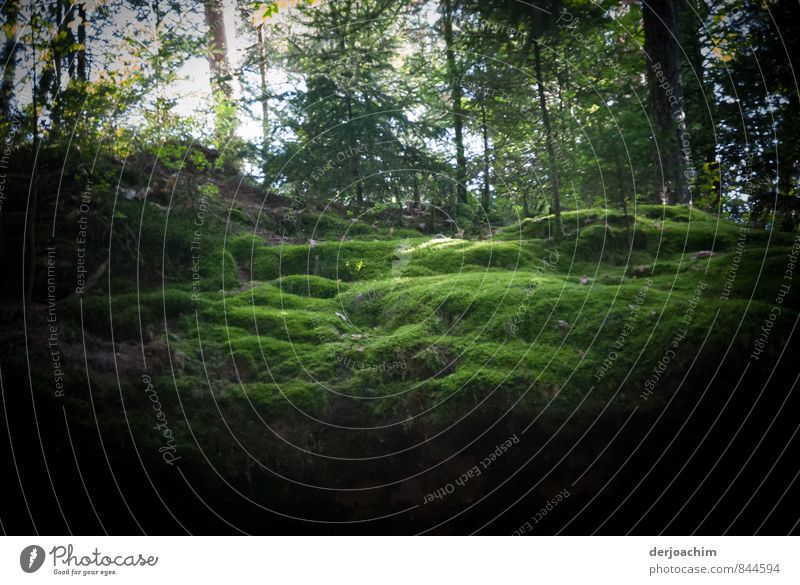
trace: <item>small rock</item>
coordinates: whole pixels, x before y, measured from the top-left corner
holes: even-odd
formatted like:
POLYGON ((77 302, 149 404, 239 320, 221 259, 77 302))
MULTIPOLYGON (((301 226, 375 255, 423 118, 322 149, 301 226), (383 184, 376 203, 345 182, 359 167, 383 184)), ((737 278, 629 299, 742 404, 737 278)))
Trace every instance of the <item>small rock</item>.
POLYGON ((580 284, 582 285, 586 285, 591 283, 592 281, 591 279, 585 276, 582 276, 579 281, 580 284))
POLYGON ((716 253, 712 251, 706 250, 704 251, 699 251, 692 255, 692 259, 696 260, 699 259, 711 257, 716 255, 716 253))
POLYGON ((570 326, 566 321, 562 320, 558 320, 557 323, 558 328, 562 329, 563 330, 569 330, 570 326))

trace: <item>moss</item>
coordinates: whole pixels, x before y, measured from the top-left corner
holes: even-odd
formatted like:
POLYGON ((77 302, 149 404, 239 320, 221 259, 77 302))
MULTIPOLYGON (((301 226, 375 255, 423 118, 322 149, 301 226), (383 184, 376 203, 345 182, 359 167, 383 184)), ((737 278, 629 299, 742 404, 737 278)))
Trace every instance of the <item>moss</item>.
POLYGON ((227 243, 227 249, 240 264, 249 264, 250 258, 254 250, 264 244, 263 240, 251 233, 241 234, 229 239, 227 243))
POLYGON ((290 275, 279 279, 276 284, 283 291, 299 296, 321 298, 332 298, 344 290, 346 286, 342 283, 321 277, 310 275, 290 275))
MULTIPOLYGON (((660 352, 672 342, 699 282, 707 285, 673 363, 674 371, 689 367, 713 322, 705 348, 727 347, 732 332, 740 329, 734 345, 737 356, 749 351, 781 282, 791 238, 776 233, 768 253, 763 246, 770 234, 751 232, 728 301, 719 299, 733 262, 739 227, 688 207, 638 206, 631 241, 624 216, 619 211, 585 210, 564 213, 565 236, 557 240, 541 239, 548 218, 530 219, 501 231, 495 240, 409 238, 384 228, 363 234, 366 240, 320 241, 315 244, 270 246, 248 233, 230 238, 225 258, 225 293, 207 285, 196 295, 189 281, 170 283, 166 290, 152 289, 139 297, 145 320, 170 319, 170 330, 179 336, 174 346, 189 357, 180 381, 196 380, 202 390, 185 388, 201 397, 206 368, 227 408, 245 408, 245 395, 265 417, 284 419, 299 416, 293 404, 325 420, 349 420, 355 424, 393 422, 440 404, 429 416, 438 423, 457 419, 494 391, 485 407, 498 414, 524 396, 518 407, 528 415, 547 409, 543 425, 569 414, 594 387, 581 410, 602 409, 619 390, 609 411, 622 412, 640 403, 639 393, 660 352), (247 268, 253 251, 253 287, 242 291, 228 284, 228 264, 247 268), (652 283, 621 349, 614 345, 628 322, 638 294, 650 279, 652 283), (337 397, 336 393, 386 399, 357 401, 337 397), (621 354, 609 367, 603 365, 612 350, 621 354), (713 249, 717 255, 697 258, 696 251, 713 249), (205 364, 201 363, 198 336, 202 339, 205 364), (199 310, 199 331, 193 311, 199 310)), ((128 336, 139 326, 136 294, 114 294, 115 325, 128 336)), ((89 329, 102 334, 108 327, 106 296, 86 296, 83 310, 89 329)), ((787 315, 800 306, 797 290, 785 297, 787 315)), ((320 223, 328 231, 347 227, 346 219, 320 223)), ((67 301, 64 312, 73 318, 77 304, 67 301)))
POLYGON ((351 238, 356 236, 372 234, 378 231, 362 220, 348 220, 341 217, 332 212, 323 213, 303 212, 300 217, 300 222, 303 229, 312 238, 322 240, 336 240, 343 237, 351 238))

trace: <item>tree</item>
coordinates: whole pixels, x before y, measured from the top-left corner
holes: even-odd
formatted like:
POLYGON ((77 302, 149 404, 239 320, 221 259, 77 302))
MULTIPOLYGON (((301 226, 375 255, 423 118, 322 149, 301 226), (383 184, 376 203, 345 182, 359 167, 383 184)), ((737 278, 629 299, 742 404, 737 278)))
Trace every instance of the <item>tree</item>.
POLYGON ((81 1, 76 3, 75 7, 77 11, 77 40, 78 46, 76 51, 77 55, 76 58, 77 62, 76 67, 76 78, 81 81, 88 81, 89 77, 89 73, 87 57, 87 51, 86 47, 87 43, 86 32, 87 16, 85 2, 81 1))
POLYGON ((658 156, 658 163, 663 177, 662 196, 669 204, 685 201, 688 193, 687 181, 684 176, 681 149, 676 122, 684 120, 683 103, 683 84, 681 70, 680 50, 677 37, 677 0, 643 0, 642 8, 648 89, 648 111, 654 126, 654 135, 658 156))
POLYGON ((551 190, 552 204, 551 212, 555 215, 556 233, 559 236, 563 231, 561 212, 560 191, 556 158, 553 140, 553 133, 545 94, 542 70, 540 42, 537 40, 532 40, 534 51, 534 71, 535 71, 539 102, 545 133, 546 145, 549 167, 549 173, 551 190))
POLYGON ((224 146, 233 136, 236 125, 234 107, 231 100, 232 94, 231 80, 232 76, 229 62, 222 0, 205 0, 204 7, 205 20, 208 30, 208 59, 210 71, 210 82, 213 103, 216 111, 215 128, 216 139, 220 147, 224 146))
POLYGON ((442 0, 443 15, 442 20, 443 33, 446 51, 447 69, 449 80, 452 106, 453 126, 456 154, 456 188, 459 202, 463 204, 468 202, 467 189, 467 166, 463 136, 464 119, 463 102, 463 92, 461 84, 462 71, 458 64, 455 53, 455 43, 453 31, 453 27, 455 8, 452 0, 442 0))
POLYGON ((410 124, 404 112, 407 98, 400 93, 402 86, 401 71, 392 64, 396 42, 396 14, 403 8, 390 0, 346 1, 311 7, 301 7, 292 15, 294 20, 286 30, 284 67, 296 74, 303 85, 289 96, 288 111, 283 119, 284 131, 290 130, 294 138, 286 141, 283 172, 289 182, 302 184, 307 197, 313 201, 337 196, 353 203, 358 210, 369 203, 393 197, 393 181, 386 171, 403 160, 404 145, 400 138, 410 124))

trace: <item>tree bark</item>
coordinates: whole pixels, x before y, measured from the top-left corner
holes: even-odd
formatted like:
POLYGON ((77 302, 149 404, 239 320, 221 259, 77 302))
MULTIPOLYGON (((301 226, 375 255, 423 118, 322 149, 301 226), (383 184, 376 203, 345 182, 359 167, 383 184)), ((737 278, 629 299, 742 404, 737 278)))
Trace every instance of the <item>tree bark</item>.
POLYGON ((643 0, 642 5, 644 36, 644 48, 647 60, 648 110, 653 123, 658 155, 658 166, 662 169, 663 177, 662 192, 666 193, 668 203, 675 203, 685 200, 688 194, 688 186, 683 173, 683 164, 676 120, 683 116, 683 87, 681 74, 680 51, 676 36, 677 28, 677 0, 643 0))
POLYGON ((623 170, 617 145, 615 143, 613 147, 614 158, 617 177, 618 194, 622 205, 626 229, 626 233, 629 244, 631 243, 631 229, 627 203, 624 187, 625 183, 623 174, 623 170))
POLYGON ((88 81, 88 67, 86 55, 86 27, 87 19, 85 3, 81 2, 76 5, 78 15, 77 34, 77 41, 80 47, 77 51, 77 78, 81 81, 88 81))
POLYGON ((467 181, 466 160, 463 136, 463 107, 462 102, 463 94, 455 58, 453 28, 453 9, 452 0, 443 0, 444 14, 444 35, 448 76, 450 81, 453 118, 453 128, 455 136, 456 158, 456 171, 457 195, 460 203, 467 203, 468 199, 466 183, 467 181))
POLYGON ((524 218, 530 217, 530 213, 528 199, 528 186, 524 186, 521 192, 522 210, 524 218))
POLYGON ((212 91, 221 92, 225 94, 230 94, 229 78, 230 74, 230 69, 228 58, 223 8, 222 0, 206 0, 204 6, 204 12, 206 24, 209 30, 208 45, 208 58, 210 69, 212 91))
POLYGON ((64 0, 66 9, 64 16, 64 27, 67 37, 66 41, 68 48, 66 56, 67 64, 67 72, 70 80, 77 79, 77 71, 76 67, 77 61, 77 56, 74 47, 77 42, 75 34, 71 25, 75 18, 75 5, 70 5, 69 0, 64 0))
POLYGON ((482 204, 485 213, 489 211, 491 206, 490 189, 490 158, 486 106, 485 102, 481 105, 482 121, 483 149, 483 183, 482 204))
MULTIPOLYGON (((355 187, 356 199, 356 205, 358 209, 362 208, 364 203, 363 184, 361 179, 360 160, 356 143, 356 134, 354 125, 354 116, 351 97, 350 90, 347 84, 343 84, 343 92, 345 103, 347 119, 347 132, 349 137, 350 145, 355 151, 349 156, 349 164, 355 187)), ((347 47, 346 28, 342 27, 339 39, 339 47, 342 55, 347 55, 347 47)), ((355 71, 347 71, 351 80, 355 75, 355 71)), ((348 6, 348 15, 349 13, 349 4, 348 6)))
MULTIPOLYGON (((266 162, 268 147, 270 138, 269 123, 269 112, 267 100, 268 93, 266 57, 264 44, 263 25, 257 27, 258 54, 259 62, 260 84, 261 95, 260 97, 262 112, 262 159, 266 162)), ((265 181, 267 180, 265 173, 265 181)))
POLYGON ((533 40, 534 54, 534 62, 540 107, 545 132, 551 190, 551 211, 555 216, 556 227, 555 225, 556 236, 562 235, 563 229, 561 214, 560 191, 552 129, 549 116, 543 82, 540 44, 538 40, 533 40))
MULTIPOLYGON (((25 297, 25 303, 29 305, 32 301, 36 268, 36 218, 38 210, 38 174, 35 167, 39 142, 38 131, 38 117, 37 82, 36 67, 37 59, 35 34, 32 28, 31 33, 31 52, 32 58, 31 62, 32 82, 31 92, 32 106, 31 126, 33 157, 32 181, 29 193, 28 206, 26 210, 26 236, 27 244, 26 248, 27 256, 26 270, 27 274, 24 293, 25 297)), ((35 22, 35 10, 32 6, 31 23, 35 22)))
MULTIPOLYGON (((216 108, 226 104, 232 93, 230 82, 231 74, 228 56, 224 17, 222 0, 205 0, 204 7, 204 12, 206 24, 209 30, 208 39, 208 59, 210 70, 210 82, 212 95, 216 108)), ((224 121, 218 113, 215 123, 217 139, 222 143, 231 137, 232 129, 224 128, 224 121)))

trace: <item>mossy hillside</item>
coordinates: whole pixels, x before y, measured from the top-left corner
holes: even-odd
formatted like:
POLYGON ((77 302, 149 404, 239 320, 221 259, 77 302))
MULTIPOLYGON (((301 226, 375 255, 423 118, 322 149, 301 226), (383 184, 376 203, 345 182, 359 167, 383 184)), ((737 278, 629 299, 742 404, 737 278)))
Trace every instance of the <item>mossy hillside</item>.
MULTIPOLYGON (((203 328, 206 352, 226 356, 215 376, 233 382, 229 392, 238 393, 239 380, 271 417, 294 407, 288 402, 281 407, 281 389, 287 383, 294 397, 313 408, 314 416, 321 416, 342 398, 334 393, 371 397, 396 396, 352 406, 364 416, 380 416, 432 406, 446 399, 452 410, 437 411, 437 416, 454 415, 492 390, 523 398, 531 408, 541 408, 555 400, 564 407, 579 402, 587 388, 596 386, 592 399, 601 402, 617 391, 616 385, 634 364, 643 372, 654 365, 647 356, 659 355, 685 326, 681 323, 700 279, 694 271, 679 274, 674 287, 662 287, 654 282, 638 312, 633 330, 625 339, 625 349, 598 381, 595 377, 623 328, 645 280, 632 278, 618 286, 582 285, 555 275, 538 278, 523 317, 513 331, 510 324, 518 313, 516 305, 529 293, 521 273, 495 273, 489 282, 474 273, 412 279, 404 283, 377 283, 380 292, 370 295, 371 322, 361 319, 362 304, 347 312, 348 323, 334 314, 372 288, 370 283, 359 283, 336 299, 316 299, 315 309, 264 307, 236 307, 228 327, 203 328), (242 372, 240 380, 230 376, 231 360, 242 372), (458 316, 451 321, 440 316, 450 311, 458 316), (455 292, 448 295, 448 279, 455 292), (473 315, 469 309, 471 303, 478 307, 473 315)), ((679 344, 676 372, 691 363, 711 323, 717 320, 707 343, 728 343, 727 332, 738 327, 748 302, 729 300, 720 314, 709 283, 693 313, 689 336, 679 344)), ((742 339, 753 337, 769 304, 752 303, 741 327, 742 339)), ((642 389, 634 384, 619 393, 621 403, 634 399, 642 389)), ((215 311, 209 306, 201 317, 212 321, 215 311)), ((247 292, 227 301, 245 302, 247 292)), ((746 349, 741 341, 736 341, 737 352, 746 349)), ((632 382, 642 377, 634 372, 632 382)), ((310 299, 297 297, 304 304, 310 299)))
MULTIPOLYGON (((705 352, 730 344, 732 331, 739 331, 732 348, 736 354, 748 354, 780 281, 790 239, 777 233, 766 256, 763 234, 749 234, 743 255, 734 250, 741 228, 684 209, 653 218, 657 207, 636 221, 651 231, 631 249, 626 233, 614 213, 608 227, 590 220, 578 237, 559 240, 504 238, 514 227, 484 241, 424 237, 371 241, 320 241, 315 244, 272 246, 246 232, 229 238, 226 249, 232 269, 247 269, 253 254, 251 276, 216 289, 193 290, 190 282, 167 283, 166 289, 112 295, 116 339, 139 338, 139 312, 146 323, 166 323, 172 336, 171 347, 184 358, 177 360, 179 385, 193 379, 194 388, 186 387, 186 400, 204 400, 210 390, 230 408, 252 407, 267 420, 316 418, 388 424, 431 410, 423 417, 432 424, 454 421, 482 403, 496 414, 517 403, 517 412, 540 413, 553 425, 582 403, 581 412, 598 412, 613 396, 615 411, 639 406, 642 381, 675 337, 700 282, 705 284, 685 339, 680 342, 671 370, 681 373, 691 365, 705 339, 705 352), (688 226, 705 230, 694 244, 706 244, 710 233, 726 244, 711 257, 699 256, 685 242, 688 226), (650 283, 621 351, 613 345, 629 320, 643 286, 650 283), (740 268, 727 302, 719 299, 734 257, 740 268), (764 265, 753 302, 748 301, 762 260, 764 265), (617 257, 611 260, 598 253, 600 241, 617 257), (613 350, 619 356, 604 365, 613 350)), ((107 297, 90 295, 83 299, 86 325, 100 336, 109 330, 107 297)), ((787 314, 799 305, 794 291, 787 301, 787 314)), ((665 390, 648 407, 670 396, 665 390)), ((68 302, 68 312, 77 310, 75 301, 68 302)))
MULTIPOLYGON (((636 208, 636 213, 626 217, 620 210, 602 209, 587 209, 562 213, 564 235, 559 242, 559 249, 568 257, 578 260, 593 260, 619 264, 642 258, 641 252, 665 256, 683 252, 694 252, 708 250, 718 251, 732 249, 741 228, 723 219, 689 206, 663 206, 641 205, 636 208)), ((547 238, 552 233, 554 216, 545 216, 537 218, 528 218, 517 224, 503 228, 496 237, 502 240, 531 240, 547 238)))
POLYGON ((421 238, 383 241, 370 241, 321 242, 314 245, 294 245, 268 246, 252 235, 245 234, 231 240, 229 249, 240 265, 250 272, 254 281, 268 281, 294 275, 315 276, 347 282, 376 280, 399 277, 410 277, 489 269, 515 270, 527 267, 532 268, 549 252, 543 242, 518 242, 494 240, 472 241, 446 238, 442 239, 421 238))
POLYGON ((223 244, 225 233, 237 234, 246 228, 238 222, 227 222, 227 210, 225 202, 216 197, 206 197, 199 203, 183 202, 169 209, 139 201, 120 200, 116 204, 116 213, 113 220, 109 269, 112 277, 112 290, 127 291, 137 288, 154 288, 162 285, 191 284, 202 290, 218 290, 238 281, 235 262, 223 244), (193 281, 193 274, 198 266, 200 278, 193 281))

